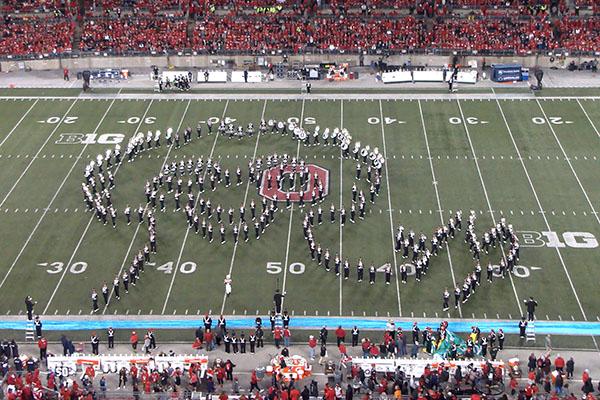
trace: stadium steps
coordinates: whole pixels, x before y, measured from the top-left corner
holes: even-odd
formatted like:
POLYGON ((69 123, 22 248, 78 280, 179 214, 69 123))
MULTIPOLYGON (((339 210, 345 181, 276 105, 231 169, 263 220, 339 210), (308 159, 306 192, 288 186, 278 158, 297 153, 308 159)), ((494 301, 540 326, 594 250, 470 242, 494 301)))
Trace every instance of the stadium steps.
POLYGON ((81 37, 83 20, 82 20, 76 24, 75 27, 73 35, 73 41, 72 48, 75 49, 79 49, 79 48, 81 37))
POLYGON ((195 25, 195 19, 188 16, 187 15, 187 20, 186 33, 187 43, 192 43, 195 25))

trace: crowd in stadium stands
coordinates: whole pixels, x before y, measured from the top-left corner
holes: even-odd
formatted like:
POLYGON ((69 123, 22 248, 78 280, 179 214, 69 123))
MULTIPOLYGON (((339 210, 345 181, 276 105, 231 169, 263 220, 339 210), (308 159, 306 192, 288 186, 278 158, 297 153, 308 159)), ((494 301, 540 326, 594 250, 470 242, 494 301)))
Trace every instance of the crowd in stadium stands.
POLYGON ((161 1, 151 0, 101 0, 96 3, 104 12, 113 11, 118 9, 127 10, 131 10, 136 13, 146 13, 155 14, 161 11, 169 11, 178 10, 186 13, 189 4, 189 0, 165 0, 161 1))
POLYGON ((71 51, 72 47, 72 39, 75 26, 75 22, 64 19, 57 19, 49 17, 5 17, 0 23, 0 55, 9 55, 46 54, 59 54, 71 51))
POLYGON ((58 10, 67 15, 71 15, 70 10, 76 10, 76 0, 4 0, 0 8, 0 11, 4 13, 51 13, 58 10))
MULTIPOLYGON (((102 0, 85 3, 86 17, 73 18, 74 0, 31 0, 27 2, 7 0, 2 3, 3 20, 0 24, 0 55, 58 54, 71 51, 76 23, 81 25, 81 36, 76 51, 111 51, 115 53, 179 51, 186 49, 203 52, 234 51, 259 52, 282 51, 292 53, 307 51, 345 51, 372 50, 393 51, 428 49, 462 50, 483 52, 506 51, 519 53, 563 49, 571 51, 599 51, 600 18, 588 14, 578 16, 575 8, 568 9, 565 0, 331 0, 318 2, 314 0, 293 1, 289 0, 102 0), (465 7, 468 11, 456 17, 455 10, 465 7), (43 13, 34 17, 26 13, 43 13)), ((599 5, 588 0, 577 0, 578 6, 599 5)))
POLYGON ((80 44, 81 49, 85 51, 112 51, 117 53, 129 51, 156 52, 161 52, 168 49, 182 50, 186 44, 186 20, 167 17, 154 18, 146 16, 139 16, 127 15, 120 18, 93 18, 85 21, 80 44))

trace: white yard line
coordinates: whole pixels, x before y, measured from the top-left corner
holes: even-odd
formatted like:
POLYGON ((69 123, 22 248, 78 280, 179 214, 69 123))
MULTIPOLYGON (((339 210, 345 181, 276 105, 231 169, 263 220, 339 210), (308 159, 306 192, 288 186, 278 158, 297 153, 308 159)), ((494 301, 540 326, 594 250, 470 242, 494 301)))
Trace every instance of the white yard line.
MULTIPOLYGON (((232 256, 228 273, 231 277, 232 273, 237 250, 239 239, 238 242, 234 243, 233 253, 232 256)), ((254 162, 256 159, 257 152, 259 144, 259 140, 261 135, 260 130, 257 134, 252 160, 254 162)), ((250 185, 250 178, 247 181, 242 207, 245 208, 247 201, 250 185)), ((220 314, 223 314, 225 307, 227 296, 224 292, 222 305, 220 314)), ((265 115, 267 105, 267 101, 265 99, 263 109, 261 115, 261 121, 263 120, 265 115)), ((241 219, 238 223, 238 233, 241 229, 241 219)), ((260 179, 262 179, 262 175, 261 173, 260 179)))
POLYGON ((386 179, 386 187, 388 202, 388 208, 390 224, 390 230, 392 245, 392 252, 394 264, 394 271, 397 294, 397 298, 399 317, 402 317, 402 313, 400 292, 398 276, 397 258, 395 248, 395 242, 394 225, 392 213, 391 188, 389 178, 389 171, 388 166, 389 160, 387 156, 387 151, 385 135, 384 119, 381 100, 379 100, 380 121, 382 138, 385 171, 386 179))
MULTIPOLYGON (((491 205, 487 190, 481 171, 472 141, 464 114, 459 99, 456 99, 465 131, 473 157, 482 187, 486 201, 493 224, 496 225, 496 221, 493 209, 491 205)), ((520 314, 523 315, 523 310, 521 305, 521 301, 517 293, 512 274, 509 274, 509 277, 515 298, 520 314)), ((504 258, 505 256, 504 247, 501 244, 500 248, 504 258)))
MULTIPOLYGON (((501 105, 498 99, 496 100, 499 110, 514 147, 519 157, 523 169, 540 211, 544 210, 536 190, 533 184, 528 171, 514 137, 513 134, 501 105)), ((570 275, 559 248, 555 247, 556 252, 567 278, 578 305, 581 313, 585 321, 588 320, 570 275)), ((540 212, 545 223, 548 231, 552 231, 545 212, 540 212)), ((597 349, 596 339, 592 336, 597 349)))
POLYGON ((28 164, 23 170, 19 177, 15 181, 11 188, 0 203, 0 208, 1 208, 25 175, 38 156, 50 140, 61 126, 64 120, 74 106, 78 102, 75 100, 69 107, 51 132, 28 164))
MULTIPOLYGON (((45 315, 58 290, 68 271, 70 266, 80 247, 95 217, 95 213, 91 213, 89 220, 74 249, 64 269, 56 286, 53 291, 43 312, 45 315)), ((154 100, 151 100, 148 105, 135 131, 138 132, 154 100)), ((96 127, 93 133, 96 133, 100 127, 109 111, 112 107, 116 98, 115 98, 96 127)), ((122 163, 116 167, 113 175, 116 177, 122 163)), ((80 156, 88 145, 87 143, 82 150, 80 156)), ((78 160, 76 160, 70 170, 76 165, 78 160)), ((70 175, 70 171, 65 178, 66 179, 70 175)))
MULTIPOLYGON (((164 314, 166 309, 178 270, 179 270, 182 256, 189 233, 191 228, 189 224, 186 224, 187 226, 186 232, 183 240, 175 267, 166 297, 163 306, 161 314, 164 314)), ((215 138, 213 142, 212 147, 208 159, 212 159, 218 138, 220 136, 220 132, 215 132, 215 138)), ((221 118, 222 121, 225 118, 229 103, 228 99, 225 104, 221 118)), ((209 169, 205 168, 203 175, 203 180, 204 180, 209 169)), ((195 208, 201 196, 197 196, 195 201, 194 208, 195 208)))
MULTIPOLYGON (((288 228, 288 233, 287 238, 285 259, 283 269, 283 273, 284 273, 281 292, 285 296, 282 298, 282 302, 281 309, 283 310, 285 299, 286 286, 287 276, 289 257, 291 236, 292 224, 293 214, 295 202, 294 204, 293 202, 290 211, 290 218, 288 228)), ((302 103, 300 121, 300 128, 304 120, 305 100, 303 98, 302 103)), ((300 158, 299 157, 300 149, 300 145, 301 141, 299 139, 298 141, 296 153, 296 159, 300 158)))
POLYGON ((599 138, 600 138, 600 133, 593 122, 589 116, 587 112, 581 103, 579 99, 576 99, 577 102, 583 112, 588 120, 590 124, 599 138))
MULTIPOLYGON (((137 224, 136 228, 125 255, 117 275, 120 279, 124 268, 131 252, 132 247, 137 237, 141 224, 137 224)), ((178 126, 175 132, 179 132, 187 114, 191 101, 189 99, 178 126)), ((163 170, 169 158, 171 152, 174 146, 174 141, 169 147, 167 153, 164 158, 160 168, 159 172, 163 170)), ((114 292, 114 286, 110 290, 108 301, 104 308, 102 313, 105 314, 113 296, 114 292)), ((145 205, 144 212, 145 212, 148 206, 149 205, 145 205)))
MULTIPOLYGON (((430 148, 428 140, 428 136, 423 114, 421 102, 419 100, 418 105, 419 105, 420 117, 422 125, 427 151, 433 183, 434 189, 436 195, 438 210, 440 218, 441 223, 445 224, 444 218, 443 211, 440 198, 438 188, 438 183, 433 165, 430 148)), ((451 276, 453 283, 455 289, 457 285, 455 276, 451 254, 449 245, 447 245, 447 255, 449 263, 451 276)), ((458 308, 460 317, 462 318, 462 307, 459 301, 458 308)))
POLYGON ((38 103, 39 99, 36 99, 35 101, 23 115, 19 120, 14 126, 12 129, 4 138, 0 143, 0 148, 18 127, 29 114, 30 112, 35 106, 38 103))
MULTIPOLYGON (((42 214, 33 229, 30 233, 26 241, 20 250, 15 259, 6 273, 4 277, 0 283, 0 288, 2 288, 24 251, 27 246, 36 232, 39 226, 50 209, 52 204, 58 195, 60 191, 64 185, 68 177, 78 161, 78 157, 63 180, 53 196, 42 214)), ((75 101, 63 116, 63 120, 75 103, 75 101)), ((80 155, 81 156, 87 145, 85 145, 80 155)), ((53 132, 58 128, 59 123, 53 132)), ((114 103, 114 99, 112 105, 114 103)))
POLYGON ((538 100, 536 101, 544 117, 545 121, 547 121, 547 125, 550 129, 554 137, 562 152, 564 157, 568 164, 576 180, 588 203, 598 224, 600 224, 600 217, 597 212, 594 206, 580 180, 569 158, 558 137, 543 108, 538 100))
MULTIPOLYGON (((343 152, 340 145, 339 153, 340 161, 340 187, 339 206, 339 210, 341 210, 343 206, 343 152)), ((339 315, 342 315, 343 309, 343 274, 340 270, 339 277, 339 315)), ((340 217, 339 226, 339 253, 340 261, 343 265, 343 228, 341 224, 341 219, 340 217)), ((340 102, 340 131, 344 126, 344 117, 343 98, 340 102)))

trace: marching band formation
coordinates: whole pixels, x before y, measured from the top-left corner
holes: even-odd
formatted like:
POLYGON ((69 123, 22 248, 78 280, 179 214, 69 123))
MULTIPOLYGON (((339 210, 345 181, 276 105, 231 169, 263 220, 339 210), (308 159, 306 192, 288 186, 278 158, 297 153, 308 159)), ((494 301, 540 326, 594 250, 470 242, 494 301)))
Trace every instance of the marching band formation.
MULTIPOLYGON (((304 159, 284 154, 272 154, 249 160, 245 174, 239 165, 234 169, 224 168, 217 159, 199 157, 165 163, 159 174, 146 181, 144 192, 146 202, 133 209, 128 203, 122 212, 128 225, 135 219, 140 224, 147 224, 148 242, 134 254, 128 268, 113 278, 112 293, 105 282, 101 289, 105 304, 109 304, 112 294, 119 301, 122 287, 125 293, 138 282, 151 255, 157 253, 156 213, 165 213, 169 202, 174 212, 183 211, 189 229, 210 243, 214 241, 217 230, 220 243, 258 240, 276 217, 280 201, 285 201, 287 209, 292 207, 291 193, 299 193, 298 206, 304 213, 302 221, 303 233, 311 259, 328 271, 333 267, 334 273, 347 281, 351 274, 351 260, 316 241, 315 226, 323 224, 327 214, 330 224, 339 223, 340 230, 349 222, 353 224, 365 218, 368 203, 375 204, 380 192, 385 159, 377 147, 372 148, 353 139, 347 128, 320 129, 317 125, 312 132, 295 123, 262 119, 259 124, 257 133, 253 124, 235 126, 222 120, 215 131, 229 139, 251 138, 255 133, 288 136, 307 147, 316 146, 339 148, 340 156, 356 163, 354 180, 351 190, 351 205, 347 208, 341 204, 338 209, 332 202, 328 211, 323 209, 325 183, 316 173, 312 176, 304 159), (262 197, 260 201, 250 200, 249 205, 227 206, 212 201, 208 195, 221 185, 227 188, 242 185, 247 178, 247 186, 254 185, 258 193, 264 183, 270 190, 274 185, 285 194, 285 199, 262 197)), ((409 275, 414 275, 417 283, 428 273, 431 257, 437 256, 462 227, 462 212, 458 210, 446 225, 437 227, 429 239, 422 232, 418 237, 412 229, 406 235, 403 225, 398 226, 394 240, 394 250, 409 261, 395 267, 390 262, 377 269, 372 261, 367 268, 369 284, 375 284, 378 272, 384 272, 384 283, 389 285, 394 274, 398 272, 402 283, 406 283, 409 275)), ((481 283, 481 252, 488 254, 491 248, 501 247, 503 255, 497 268, 490 261, 487 267, 487 281, 492 283, 494 275, 503 278, 512 271, 519 258, 519 243, 512 226, 504 218, 478 238, 475 232, 476 215, 472 210, 466 223, 465 240, 475 262, 474 270, 454 289, 455 309, 467 301, 481 283)), ((112 149, 108 149, 86 165, 82 184, 83 198, 87 207, 102 224, 116 228, 117 211, 112 202, 112 190, 116 187, 115 177, 122 162, 121 148, 118 144, 112 149)), ((161 146, 161 130, 136 134, 128 141, 125 152, 126 162, 132 162, 142 153, 161 146)), ((176 148, 192 142, 192 129, 188 126, 182 134, 169 127, 165 133, 166 145, 176 148)), ((357 283, 366 278, 363 258, 353 261, 357 283)), ((213 134, 213 124, 210 120, 205 123, 199 122, 196 128, 196 138, 201 139, 205 125, 208 136, 213 134)), ((450 294, 446 288, 443 293, 443 311, 449 310, 450 294)), ((94 312, 99 311, 98 294, 94 289, 92 293, 92 307, 94 312)), ((230 275, 224 280, 228 296, 231 292, 232 281, 230 275)))

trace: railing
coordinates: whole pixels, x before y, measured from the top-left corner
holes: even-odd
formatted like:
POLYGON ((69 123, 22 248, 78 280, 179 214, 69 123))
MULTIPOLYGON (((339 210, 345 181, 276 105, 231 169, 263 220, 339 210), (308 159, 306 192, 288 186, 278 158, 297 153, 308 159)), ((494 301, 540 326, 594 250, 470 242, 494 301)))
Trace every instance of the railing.
MULTIPOLYGON (((95 57, 153 57, 176 56, 212 56, 221 57, 244 56, 260 56, 273 57, 286 55, 311 56, 343 55, 358 56, 362 51, 346 51, 308 48, 295 53, 288 49, 282 49, 275 51, 238 51, 234 50, 220 51, 196 50, 189 49, 177 50, 171 50, 160 52, 138 51, 131 50, 122 52, 110 51, 74 51, 57 54, 37 54, 4 56, 0 57, 0 61, 23 61, 69 59, 95 57)), ((518 57, 543 56, 558 57, 562 55, 567 55, 573 57, 600 57, 600 52, 586 51, 572 51, 568 49, 539 50, 535 51, 519 52, 511 50, 488 50, 478 51, 459 49, 443 49, 433 48, 392 50, 384 48, 377 49, 365 49, 363 54, 382 57, 402 55, 415 56, 421 55, 442 56, 476 56, 499 57, 518 57)))

